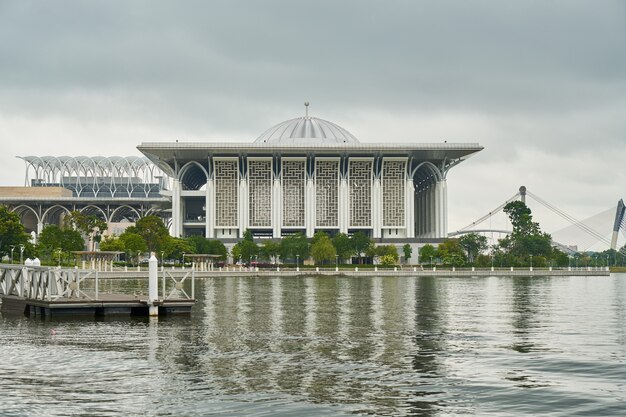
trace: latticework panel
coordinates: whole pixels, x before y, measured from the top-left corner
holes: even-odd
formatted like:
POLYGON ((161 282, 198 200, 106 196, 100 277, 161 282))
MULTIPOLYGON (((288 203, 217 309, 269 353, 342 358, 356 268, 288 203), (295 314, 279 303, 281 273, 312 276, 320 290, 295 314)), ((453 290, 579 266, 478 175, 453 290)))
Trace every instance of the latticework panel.
POLYGON ((271 211, 272 207, 271 202, 272 198, 272 164, 271 160, 248 160, 249 207, 249 227, 271 227, 271 211))
POLYGON ((349 161, 349 191, 350 227, 371 227, 371 198, 372 176, 372 161, 349 161))
POLYGON ((238 188, 239 184, 238 165, 238 161, 234 160, 214 160, 215 184, 215 207, 216 211, 215 222, 216 227, 238 227, 238 188))
POLYGON ((383 226, 388 227, 404 227, 405 221, 405 187, 406 183, 405 178, 406 161, 383 161, 382 178, 383 214, 383 226))
POLYGON ((305 219, 305 161, 295 160, 282 160, 282 179, 283 209, 283 226, 288 227, 304 227, 305 219))
POLYGON ((338 192, 339 170, 339 161, 330 161, 318 160, 316 163, 315 172, 316 194, 316 227, 338 227, 338 192))

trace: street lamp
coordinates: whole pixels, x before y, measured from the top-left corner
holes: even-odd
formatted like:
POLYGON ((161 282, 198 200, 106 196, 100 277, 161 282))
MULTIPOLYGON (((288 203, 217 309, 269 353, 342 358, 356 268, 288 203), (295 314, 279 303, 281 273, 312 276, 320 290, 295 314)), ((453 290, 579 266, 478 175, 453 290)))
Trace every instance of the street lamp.
POLYGON ((161 251, 161 266, 164 266, 164 251, 161 251))
POLYGON ((15 245, 11 245, 11 252, 10 259, 10 263, 13 264, 13 254, 15 247, 15 245))
POLYGON ((296 265, 296 271, 299 271, 299 254, 296 255, 297 260, 296 265))
POLYGON ((182 255, 182 266, 183 270, 185 266, 185 254, 187 253, 183 252, 182 255))
POLYGON ((531 253, 530 258, 530 270, 532 270, 532 262, 533 256, 531 253))
POLYGON ((430 264, 432 268, 433 262, 433 256, 430 256, 430 264))
POLYGON ((20 264, 23 264, 23 253, 25 249, 25 246, 22 244, 19 245, 20 251, 20 264))
POLYGON ((58 267, 60 267, 61 250, 60 248, 59 248, 56 249, 58 256, 58 267))
POLYGON ((338 254, 335 255, 336 259, 336 271, 338 271, 338 254))

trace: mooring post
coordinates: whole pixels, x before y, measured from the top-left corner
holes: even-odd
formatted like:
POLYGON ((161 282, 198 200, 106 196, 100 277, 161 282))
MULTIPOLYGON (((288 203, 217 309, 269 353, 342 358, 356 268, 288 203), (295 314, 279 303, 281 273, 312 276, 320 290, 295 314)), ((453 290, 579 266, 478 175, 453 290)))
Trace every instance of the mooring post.
POLYGON ((149 308, 149 316, 158 316, 158 307, 153 303, 158 300, 158 262, 154 252, 152 252, 148 262, 149 264, 149 298, 148 302, 149 308))

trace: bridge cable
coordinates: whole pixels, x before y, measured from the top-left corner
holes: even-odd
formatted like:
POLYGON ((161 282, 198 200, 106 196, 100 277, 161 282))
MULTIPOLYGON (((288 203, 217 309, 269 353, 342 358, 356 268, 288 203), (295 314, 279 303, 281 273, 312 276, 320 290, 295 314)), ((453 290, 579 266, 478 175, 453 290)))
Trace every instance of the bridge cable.
POLYGON ((516 200, 520 196, 519 192, 518 192, 495 209, 491 211, 477 220, 466 226, 462 228, 457 231, 458 232, 464 231, 481 223, 501 211, 506 205, 512 201, 516 200))

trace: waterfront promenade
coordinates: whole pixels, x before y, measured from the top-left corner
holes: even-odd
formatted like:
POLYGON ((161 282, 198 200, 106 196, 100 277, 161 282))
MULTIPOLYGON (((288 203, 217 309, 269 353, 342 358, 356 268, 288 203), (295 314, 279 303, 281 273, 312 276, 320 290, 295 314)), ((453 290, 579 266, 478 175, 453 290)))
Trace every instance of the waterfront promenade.
MULTIPOLYGON (((418 267, 388 268, 334 268, 289 268, 254 269, 255 268, 232 267, 218 268, 208 271, 202 271, 194 270, 195 278, 224 277, 285 277, 308 276, 345 276, 358 277, 381 276, 407 276, 466 277, 515 276, 541 277, 546 276, 609 276, 611 272, 604 267, 572 268, 554 269, 544 268, 490 268, 423 268, 418 267)), ((103 279, 112 278, 148 278, 148 270, 143 268, 139 270, 118 270, 99 272, 99 277, 103 279)), ((164 268, 169 274, 182 274, 190 271, 190 268, 164 268)))

